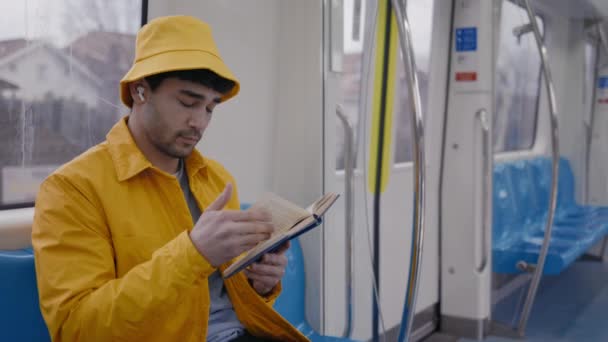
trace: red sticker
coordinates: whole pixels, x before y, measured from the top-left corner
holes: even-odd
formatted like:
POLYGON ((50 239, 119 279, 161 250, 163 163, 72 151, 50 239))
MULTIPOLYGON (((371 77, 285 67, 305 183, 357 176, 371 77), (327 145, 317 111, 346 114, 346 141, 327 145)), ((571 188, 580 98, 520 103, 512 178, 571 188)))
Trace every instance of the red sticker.
POLYGON ((598 103, 601 104, 608 104, 608 98, 601 98, 603 99, 598 99, 598 103))
POLYGON ((456 81, 477 81, 477 73, 475 72, 457 72, 456 75, 456 81))

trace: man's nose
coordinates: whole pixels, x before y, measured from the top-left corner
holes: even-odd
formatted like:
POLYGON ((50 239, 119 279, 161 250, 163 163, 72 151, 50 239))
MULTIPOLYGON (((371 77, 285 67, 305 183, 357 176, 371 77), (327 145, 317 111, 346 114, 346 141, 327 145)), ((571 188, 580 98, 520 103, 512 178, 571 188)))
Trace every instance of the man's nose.
POLYGON ((188 123, 190 127, 194 128, 200 131, 204 128, 207 122, 207 116, 206 109, 192 115, 188 123))

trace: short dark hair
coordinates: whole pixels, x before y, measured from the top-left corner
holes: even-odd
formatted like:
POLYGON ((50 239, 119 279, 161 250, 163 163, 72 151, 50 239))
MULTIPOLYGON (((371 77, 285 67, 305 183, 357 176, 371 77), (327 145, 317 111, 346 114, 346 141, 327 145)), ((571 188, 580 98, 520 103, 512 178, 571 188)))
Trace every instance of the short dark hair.
POLYGON ((176 78, 181 80, 194 82, 203 85, 216 91, 222 94, 226 94, 236 85, 234 81, 221 77, 216 73, 208 69, 196 69, 192 70, 182 70, 166 72, 145 77, 145 79, 148 83, 152 91, 156 90, 165 79, 170 78, 176 78))

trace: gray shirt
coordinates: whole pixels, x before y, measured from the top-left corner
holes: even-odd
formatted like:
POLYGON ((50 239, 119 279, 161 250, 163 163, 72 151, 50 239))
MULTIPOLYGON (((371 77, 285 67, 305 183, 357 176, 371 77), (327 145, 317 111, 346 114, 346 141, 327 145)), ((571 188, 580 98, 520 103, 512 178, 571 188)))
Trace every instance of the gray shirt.
MULTIPOLYGON (((237 317, 230 299, 226 291, 223 280, 217 270, 207 278, 209 283, 210 307, 207 336, 207 342, 223 342, 232 340, 244 334, 244 328, 237 317)), ((184 167, 184 163, 180 159, 179 170, 175 175, 179 181, 180 186, 184 194, 193 222, 196 223, 201 215, 200 209, 190 189, 186 172, 184 167)))

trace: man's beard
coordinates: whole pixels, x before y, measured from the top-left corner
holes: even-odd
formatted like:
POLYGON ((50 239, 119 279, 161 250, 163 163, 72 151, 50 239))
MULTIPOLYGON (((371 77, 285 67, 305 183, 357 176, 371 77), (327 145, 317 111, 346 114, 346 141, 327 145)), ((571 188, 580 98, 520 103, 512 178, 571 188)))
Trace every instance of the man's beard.
POLYGON ((180 158, 186 158, 191 154, 195 147, 195 145, 189 148, 185 148, 183 149, 177 148, 177 144, 176 140, 180 135, 179 133, 173 141, 176 142, 172 144, 170 143, 161 143, 155 142, 154 144, 161 152, 170 157, 179 159, 180 158))

